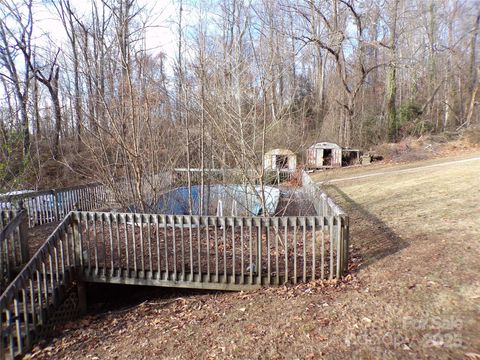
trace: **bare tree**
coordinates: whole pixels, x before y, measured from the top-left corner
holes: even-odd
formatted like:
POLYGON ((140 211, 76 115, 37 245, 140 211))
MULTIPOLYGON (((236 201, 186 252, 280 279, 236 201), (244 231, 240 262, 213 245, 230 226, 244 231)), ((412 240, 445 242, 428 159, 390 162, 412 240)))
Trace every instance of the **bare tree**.
POLYGON ((14 2, 7 1, 2 4, 2 11, 0 21, 0 63, 5 71, 0 71, 0 75, 12 85, 17 98, 20 112, 21 124, 23 139, 23 154, 25 158, 30 152, 30 137, 28 108, 29 86, 31 82, 29 64, 31 60, 32 52, 31 42, 33 29, 32 8, 32 0, 25 1, 25 6, 21 8, 14 2), (19 52, 21 59, 18 63, 19 52), (13 22, 13 24, 7 24, 7 22, 13 22), (19 69, 18 64, 22 64, 19 69))
POLYGON ((396 113, 396 72, 397 44, 397 21, 399 0, 393 0, 391 14, 390 12, 389 27, 389 34, 390 38, 389 45, 389 62, 387 67, 386 90, 386 115, 389 128, 389 140, 393 142, 397 140, 398 136, 398 121, 396 113))
POLYGON ((70 0, 61 0, 60 2, 52 1, 52 3, 58 13, 61 20, 70 45, 72 60, 72 69, 74 80, 74 96, 75 120, 78 141, 80 142, 81 131, 83 120, 83 115, 80 85, 80 69, 78 43, 76 25, 78 21, 76 18, 75 13, 71 5, 70 0))
MULTIPOLYGON (((52 153, 54 159, 58 159, 60 152, 60 136, 62 129, 62 111, 60 101, 59 85, 60 71, 60 67, 57 62, 58 55, 61 50, 58 50, 53 56, 50 65, 45 66, 37 64, 30 59, 28 65, 30 68, 36 79, 46 87, 49 93, 52 104, 54 109, 55 125, 53 137, 53 146, 52 153)), ((25 55, 27 50, 23 49, 25 55)))

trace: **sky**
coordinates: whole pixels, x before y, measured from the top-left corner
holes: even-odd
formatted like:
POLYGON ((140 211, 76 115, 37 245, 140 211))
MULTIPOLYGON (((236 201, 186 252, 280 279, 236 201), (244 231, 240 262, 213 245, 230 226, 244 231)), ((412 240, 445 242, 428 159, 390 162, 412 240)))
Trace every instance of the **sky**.
MULTIPOLYGON (((175 0, 139 0, 139 5, 147 8, 149 26, 146 36, 146 47, 149 52, 158 54, 161 50, 171 60, 175 57, 176 49, 176 32, 178 13, 178 6, 175 0)), ((66 43, 67 38, 57 14, 52 5, 45 5, 45 1, 41 1, 34 6, 34 17, 35 21, 34 33, 37 45, 43 45, 52 43, 57 44, 66 43)), ((79 14, 86 15, 90 10, 90 1, 78 0, 72 0, 72 6, 79 14)), ((185 22, 192 18, 187 12, 188 8, 185 13, 185 22)))
MULTIPOLYGON (((145 16, 148 16, 148 27, 146 33, 145 45, 148 52, 153 55, 161 52, 165 55, 164 59, 167 65, 166 70, 168 74, 172 70, 177 53, 177 44, 176 44, 178 24, 178 0, 137 0, 140 7, 146 6, 145 16)), ((58 48, 69 49, 68 39, 58 14, 49 0, 34 0, 32 9, 34 22, 32 44, 55 52, 58 48)), ((91 9, 91 0, 70 0, 73 8, 80 17, 87 17, 91 9)), ((184 6, 184 23, 185 27, 192 25, 197 21, 198 16, 195 16, 196 11, 192 7, 184 6)), ((22 69, 25 65, 19 56, 18 59, 17 68, 22 69)), ((0 85, 0 98, 4 97, 4 89, 0 85)))

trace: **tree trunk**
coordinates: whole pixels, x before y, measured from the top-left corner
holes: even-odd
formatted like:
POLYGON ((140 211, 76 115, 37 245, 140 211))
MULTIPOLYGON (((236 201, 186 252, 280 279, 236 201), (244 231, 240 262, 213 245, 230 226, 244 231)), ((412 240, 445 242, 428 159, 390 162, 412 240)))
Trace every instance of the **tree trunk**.
POLYGON ((54 76, 51 81, 47 87, 49 91, 54 108, 55 122, 55 129, 53 151, 53 155, 54 159, 58 159, 60 150, 60 136, 62 125, 62 118, 60 101, 59 96, 58 82, 59 78, 59 67, 56 68, 54 76))
POLYGON ((454 101, 453 91, 454 81, 452 76, 454 45, 453 37, 454 35, 453 23, 457 9, 455 3, 452 12, 449 16, 448 21, 448 52, 445 70, 445 85, 444 102, 445 106, 444 113, 444 119, 442 124, 442 128, 443 132, 444 130, 452 125, 452 121, 454 101))
MULTIPOLYGON (((182 123, 183 108, 188 102, 188 97, 184 82, 183 63, 183 31, 182 27, 183 13, 183 1, 180 0, 179 5, 178 41, 178 72, 177 76, 178 80, 177 101, 177 111, 179 118, 179 122, 182 123)), ((192 192, 191 169, 191 159, 190 128, 188 109, 185 112, 184 125, 185 133, 186 151, 187 173, 188 198, 189 214, 192 214, 193 210, 192 192)))
MULTIPOLYGON (((428 12, 429 19, 428 28, 428 42, 429 40, 428 49, 428 88, 430 97, 434 93, 436 74, 436 70, 435 49, 434 47, 436 39, 436 23, 435 8, 435 4, 434 0, 431 0, 429 5, 428 12)), ((434 102, 432 98, 432 100, 427 108, 429 115, 433 117, 433 110, 434 102)))
POLYGON ((469 67, 470 79, 471 79, 470 84, 470 90, 471 94, 475 90, 478 77, 476 66, 477 39, 479 31, 480 25, 480 10, 477 16, 473 28, 472 35, 470 41, 470 63, 469 67))
POLYGON ((396 114, 396 40, 397 42, 396 35, 398 4, 399 0, 394 0, 393 9, 391 13, 390 26, 390 44, 389 49, 390 55, 389 63, 387 68, 386 89, 386 111, 387 123, 389 127, 389 141, 394 142, 398 140, 398 120, 396 114))
POLYGON ((36 79, 34 77, 33 82, 33 101, 35 120, 35 133, 39 139, 41 136, 41 131, 40 120, 39 97, 38 83, 36 79))

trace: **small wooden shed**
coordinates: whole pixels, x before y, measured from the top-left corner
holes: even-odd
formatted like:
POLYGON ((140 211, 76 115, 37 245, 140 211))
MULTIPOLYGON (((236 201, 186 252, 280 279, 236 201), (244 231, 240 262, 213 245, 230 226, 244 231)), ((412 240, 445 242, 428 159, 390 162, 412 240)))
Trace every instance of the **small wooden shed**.
POLYGON ((287 149, 273 149, 264 154, 264 168, 267 170, 272 170, 295 171, 297 166, 297 158, 295 153, 287 149))
POLYGON ((360 157, 361 151, 357 149, 343 148, 335 143, 325 142, 321 142, 310 146, 307 150, 307 168, 313 169, 332 168, 352 165, 360 163, 360 157))
POLYGON ((337 144, 328 142, 321 142, 315 144, 311 146, 307 149, 307 167, 312 169, 325 168, 342 167, 342 147, 337 144))

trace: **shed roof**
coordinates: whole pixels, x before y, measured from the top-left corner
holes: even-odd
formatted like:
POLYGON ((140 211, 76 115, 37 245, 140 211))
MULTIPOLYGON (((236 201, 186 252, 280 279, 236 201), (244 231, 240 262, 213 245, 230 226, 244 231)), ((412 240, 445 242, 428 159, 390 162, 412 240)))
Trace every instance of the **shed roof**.
POLYGON ((272 149, 265 153, 265 155, 295 155, 295 153, 290 150, 286 149, 272 149))
POLYGON ((321 142, 314 144, 310 147, 317 148, 333 148, 339 149, 343 148, 339 145, 335 143, 327 142, 321 142))

